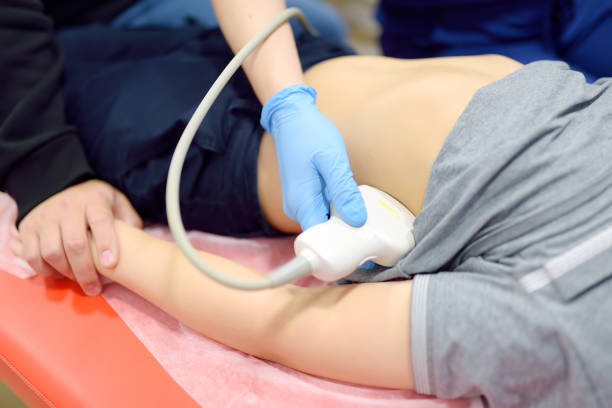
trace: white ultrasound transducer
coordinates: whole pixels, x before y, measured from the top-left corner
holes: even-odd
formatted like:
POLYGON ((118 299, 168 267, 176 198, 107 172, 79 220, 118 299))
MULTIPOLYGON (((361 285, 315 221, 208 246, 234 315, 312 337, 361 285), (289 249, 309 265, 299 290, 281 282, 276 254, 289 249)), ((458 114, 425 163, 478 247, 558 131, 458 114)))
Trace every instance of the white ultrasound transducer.
POLYGON ((342 220, 332 204, 330 219, 303 232, 296 238, 294 245, 296 255, 305 257, 312 266, 312 275, 323 281, 332 282, 344 277, 368 260, 383 266, 393 266, 414 247, 413 225, 415 217, 409 210, 391 196, 378 189, 363 184, 360 188, 367 210, 367 221, 362 227, 352 227, 342 220))

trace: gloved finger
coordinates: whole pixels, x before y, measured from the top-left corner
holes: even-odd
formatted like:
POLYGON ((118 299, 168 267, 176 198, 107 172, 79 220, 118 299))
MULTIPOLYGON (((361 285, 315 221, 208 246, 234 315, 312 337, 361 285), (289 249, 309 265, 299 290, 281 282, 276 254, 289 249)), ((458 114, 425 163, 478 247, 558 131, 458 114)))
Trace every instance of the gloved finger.
POLYGON ((298 212, 298 221, 304 231, 313 226, 324 222, 328 220, 328 206, 326 205, 322 194, 318 194, 313 200, 308 203, 307 202, 300 205, 298 212))
POLYGON ((372 269, 376 267, 376 265, 373 261, 369 260, 359 266, 359 269, 372 269))
MULTIPOLYGON (((328 206, 329 206, 331 200, 330 199, 330 194, 329 187, 327 186, 325 186, 324 193, 324 198, 328 206)), ((325 185, 324 183, 323 181, 323 185, 325 185)))
POLYGON ((351 172, 349 163, 346 154, 338 154, 332 155, 324 153, 315 156, 313 162, 324 179, 328 190, 331 201, 343 220, 352 226, 357 227, 361 226, 367 221, 367 213, 363 199, 351 172))
POLYGON ((42 257, 44 261, 58 272, 65 275, 68 274, 70 267, 65 252, 61 237, 60 228, 58 224, 54 223, 46 223, 39 233, 39 241, 41 257, 42 257))
POLYGON ((64 247, 75 279, 87 295, 94 296, 100 293, 101 287, 93 262, 90 251, 87 233, 87 227, 84 214, 78 213, 82 216, 76 216, 69 219, 61 225, 62 234, 64 247))
POLYGON ((117 192, 115 197, 114 208, 114 213, 118 219, 122 220, 128 224, 137 228, 142 228, 143 225, 142 220, 129 201, 121 192, 117 192))
POLYGON ((55 270, 43 260, 40 254, 39 243, 39 237, 34 231, 26 230, 22 230, 21 234, 23 246, 23 257, 32 268, 35 271, 40 275, 50 277, 55 273, 55 270))
POLYGON ((111 269, 116 266, 118 259, 118 248, 117 239, 114 226, 114 216, 109 207, 104 205, 89 205, 86 209, 86 218, 93 237, 100 262, 103 267, 111 269))

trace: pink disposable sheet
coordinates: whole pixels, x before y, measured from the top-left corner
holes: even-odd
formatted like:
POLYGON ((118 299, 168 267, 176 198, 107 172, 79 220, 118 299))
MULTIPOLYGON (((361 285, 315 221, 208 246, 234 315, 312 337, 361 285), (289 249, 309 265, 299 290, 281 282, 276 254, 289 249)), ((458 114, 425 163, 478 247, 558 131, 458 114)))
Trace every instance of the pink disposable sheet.
MULTIPOLYGON (((481 406, 478 401, 459 400, 447 401, 419 395, 409 391, 379 389, 352 385, 311 376, 277 364, 255 358, 225 346, 195 332, 144 299, 116 283, 108 282, 102 292, 105 299, 137 337, 177 383, 196 401, 203 407, 319 407, 331 406, 340 408, 379 407, 417 407, 462 408, 481 406)), ((197 248, 226 257, 261 271, 269 270, 292 257, 292 238, 270 239, 235 239, 199 232, 192 232, 189 237, 197 248)), ((31 268, 22 260, 13 256, 9 248, 9 227, 15 223, 16 207, 13 200, 6 194, 0 193, 0 269, 25 279, 33 275, 31 268)), ((172 239, 166 227, 147 228, 148 232, 163 239, 172 239)), ((313 278, 301 280, 302 285, 314 285, 318 284, 313 278)))

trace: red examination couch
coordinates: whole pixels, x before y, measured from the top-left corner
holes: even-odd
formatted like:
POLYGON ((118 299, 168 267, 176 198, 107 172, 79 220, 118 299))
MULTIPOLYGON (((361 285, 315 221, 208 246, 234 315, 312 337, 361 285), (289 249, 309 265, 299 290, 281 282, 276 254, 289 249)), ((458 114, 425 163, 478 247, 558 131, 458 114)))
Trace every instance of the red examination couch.
POLYGON ((129 329, 101 296, 92 298, 82 295, 74 283, 68 279, 58 280, 48 279, 46 283, 39 277, 23 280, 0 270, 0 378, 20 396, 31 408, 44 407, 85 407, 89 408, 154 407, 164 407, 199 408, 198 404, 173 380, 129 329))

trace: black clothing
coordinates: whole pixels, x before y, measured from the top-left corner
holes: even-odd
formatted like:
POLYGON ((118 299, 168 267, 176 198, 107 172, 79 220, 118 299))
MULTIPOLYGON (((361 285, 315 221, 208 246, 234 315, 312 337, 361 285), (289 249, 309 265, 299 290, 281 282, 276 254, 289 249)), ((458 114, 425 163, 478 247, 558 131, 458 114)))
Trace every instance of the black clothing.
POLYGON ((109 23, 120 13, 136 2, 136 0, 82 0, 76 1, 54 0, 43 0, 45 11, 53 20, 57 28, 95 23, 109 23))
POLYGON ((0 3, 0 82, 2 86, 0 93, 0 189, 7 192, 18 202, 18 222, 33 208, 45 199, 71 185, 95 177, 88 163, 74 127, 66 122, 61 86, 63 64, 60 50, 55 37, 54 28, 94 22, 107 22, 134 1, 128 0, 93 1, 89 0, 75 2, 63 1, 45 1, 46 10, 40 0, 5 0, 0 3))

